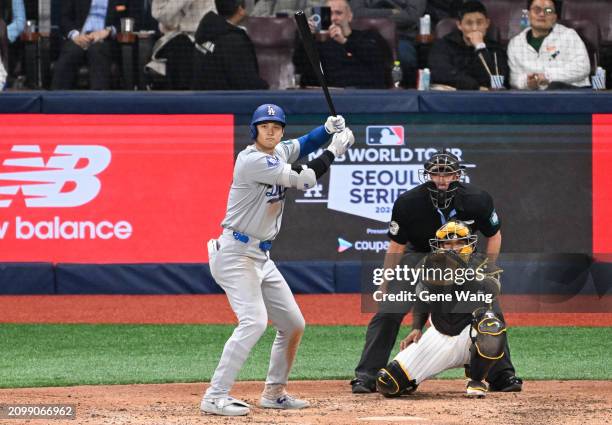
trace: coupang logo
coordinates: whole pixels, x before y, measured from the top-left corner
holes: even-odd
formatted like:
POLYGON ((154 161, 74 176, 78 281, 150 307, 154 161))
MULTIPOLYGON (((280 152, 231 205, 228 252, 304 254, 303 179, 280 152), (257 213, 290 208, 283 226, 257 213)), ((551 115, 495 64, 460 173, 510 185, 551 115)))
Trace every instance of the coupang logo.
MULTIPOLYGON (((83 206, 93 201, 101 191, 102 185, 100 177, 110 164, 112 157, 111 151, 104 146, 90 145, 58 145, 49 153, 44 153, 39 145, 13 145, 0 170, 0 208, 8 208, 25 205, 26 209, 53 208, 64 210, 83 206)), ((111 222, 107 220, 94 221, 63 221, 59 215, 47 220, 33 222, 24 217, 16 216, 14 221, 0 221, 0 239, 4 238, 10 230, 12 224, 16 239, 123 239, 128 239, 132 233, 132 225, 126 221, 111 222)))
POLYGON ((360 240, 352 243, 344 239, 339 237, 338 240, 338 253, 343 253, 353 247, 356 251, 373 251, 377 253, 384 252, 388 249, 389 243, 388 241, 364 240, 360 240))

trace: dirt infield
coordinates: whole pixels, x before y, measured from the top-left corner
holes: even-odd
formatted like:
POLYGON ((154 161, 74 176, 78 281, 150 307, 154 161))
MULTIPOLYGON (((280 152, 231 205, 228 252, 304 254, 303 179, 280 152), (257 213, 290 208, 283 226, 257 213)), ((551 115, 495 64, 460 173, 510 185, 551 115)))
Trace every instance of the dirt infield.
MULTIPOLYGON (((32 420, 25 423, 51 423, 57 425, 152 424, 169 425, 254 423, 259 424, 388 424, 392 423, 461 425, 466 424, 514 424, 563 424, 567 425, 608 424, 612 422, 612 381, 528 381, 522 393, 490 393, 486 399, 470 400, 463 397, 464 381, 435 380, 424 382, 415 394, 397 399, 385 399, 377 394, 351 395, 347 381, 300 381, 290 383, 290 390, 311 402, 313 407, 300 411, 273 411, 254 407, 248 417, 230 418, 200 414, 198 406, 205 384, 132 385, 128 386, 84 386, 74 387, 0 390, 0 403, 76 403, 76 421, 50 421, 32 420)), ((256 403, 262 387, 261 382, 241 382, 235 386, 233 394, 252 404, 256 403)), ((19 421, 6 421, 12 423, 24 423, 19 421)))
MULTIPOLYGON (((211 324, 234 323, 236 320, 225 295, 96 295, 0 296, 0 323, 139 323, 169 324, 202 323, 211 324)), ((599 298, 589 297, 575 297, 564 304, 545 303, 540 300, 539 310, 532 308, 529 313, 516 312, 516 308, 524 306, 527 301, 534 303, 537 299, 516 296, 503 299, 505 316, 509 326, 612 326, 612 295, 599 298), (586 313, 583 308, 596 305, 600 309, 598 313, 586 313)), ((322 295, 296 295, 296 299, 303 313, 308 325, 367 325, 373 314, 361 312, 361 299, 359 294, 326 294, 322 295)), ((410 321, 410 315, 406 316, 406 322, 410 321)))

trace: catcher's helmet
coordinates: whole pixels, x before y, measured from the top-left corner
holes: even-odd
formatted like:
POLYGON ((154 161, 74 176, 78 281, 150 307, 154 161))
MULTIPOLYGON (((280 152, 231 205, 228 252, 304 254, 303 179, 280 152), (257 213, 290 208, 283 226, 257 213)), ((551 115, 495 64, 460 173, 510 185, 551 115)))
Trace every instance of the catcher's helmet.
POLYGON ((456 182, 451 182, 446 190, 438 189, 435 183, 431 181, 431 175, 442 176, 456 175, 459 180, 464 176, 464 168, 460 163, 459 159, 454 155, 448 152, 433 154, 430 159, 424 164, 424 168, 420 172, 420 177, 422 182, 430 182, 427 187, 429 191, 432 202, 435 207, 444 209, 449 207, 458 188, 456 182))
POLYGON ((257 138, 257 125, 266 122, 276 122, 280 123, 284 128, 286 124, 285 114, 282 108, 276 105, 272 104, 263 104, 258 107, 254 112, 249 126, 251 138, 254 140, 257 138))
POLYGON ((429 242, 433 252, 448 252, 452 251, 462 255, 471 255, 475 250, 477 242, 477 235, 473 234, 466 223, 458 220, 451 220, 445 224, 436 231, 435 238, 430 239, 429 242), (452 241, 462 242, 464 244, 458 247, 448 248, 444 245, 452 241))

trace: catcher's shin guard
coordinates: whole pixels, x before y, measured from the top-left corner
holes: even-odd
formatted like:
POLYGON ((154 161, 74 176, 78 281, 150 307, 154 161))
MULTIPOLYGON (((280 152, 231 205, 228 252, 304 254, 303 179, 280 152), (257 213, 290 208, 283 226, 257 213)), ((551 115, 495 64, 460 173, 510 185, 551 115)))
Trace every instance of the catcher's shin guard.
POLYGON ((415 380, 410 379, 408 374, 398 362, 395 360, 385 367, 379 370, 376 377, 376 383, 377 391, 386 397, 398 397, 406 393, 414 391, 417 387, 415 380))
POLYGON ((470 332, 470 336, 472 340, 472 345, 470 349, 471 359, 469 369, 470 378, 477 381, 481 381, 486 378, 489 370, 497 361, 503 357, 506 340, 506 328, 504 322, 495 315, 494 311, 488 310, 481 315, 475 316, 470 332))

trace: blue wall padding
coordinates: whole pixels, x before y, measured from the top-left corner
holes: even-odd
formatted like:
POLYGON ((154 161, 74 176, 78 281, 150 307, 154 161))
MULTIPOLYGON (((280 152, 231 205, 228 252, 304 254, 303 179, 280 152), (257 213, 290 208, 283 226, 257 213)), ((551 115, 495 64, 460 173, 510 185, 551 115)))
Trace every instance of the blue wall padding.
POLYGON ((32 92, 19 93, 17 92, 2 92, 0 96, 0 113, 40 113, 42 100, 40 93, 32 92))
MULTIPOLYGON (((200 294, 223 293, 212 277, 207 264, 71 264, 61 263, 54 267, 52 263, 0 263, 0 294, 200 294)), ((537 262, 521 254, 519 259, 505 254, 499 264, 504 270, 502 277, 502 293, 513 294, 608 295, 612 294, 612 263, 602 262, 592 263, 591 256, 584 254, 539 254, 537 262)), ((363 283, 371 283, 372 268, 381 266, 374 263, 363 264, 357 261, 336 262, 326 261, 315 261, 276 263, 294 293, 359 293, 363 283)))
POLYGON ((278 268, 294 293, 334 293, 334 262, 328 261, 311 261, 307 262, 280 262, 276 264, 278 268))
POLYGON ((0 294, 5 295, 32 294, 52 294, 56 293, 54 267, 52 263, 0 263, 0 294))
POLYGON ((549 91, 539 94, 527 91, 497 92, 483 93, 474 97, 474 93, 464 92, 427 92, 419 95, 419 112, 430 113, 497 114, 578 114, 609 113, 612 109, 612 96, 602 97, 591 91, 578 90, 574 91, 549 91), (550 102, 551 96, 555 102, 550 102))
POLYGON ((56 268, 57 290, 58 294, 205 294, 222 292, 211 277, 208 264, 58 264, 56 268))
POLYGON ((612 262, 593 262, 591 269, 591 273, 593 280, 593 284, 595 288, 596 294, 600 296, 607 295, 612 295, 612 262))
POLYGON ((336 262, 334 269, 335 291, 337 293, 353 293, 360 292, 362 275, 362 264, 358 261, 347 261, 343 262, 336 262))
MULTIPOLYGON (((42 112, 53 114, 197 114, 203 113, 218 114, 222 113, 243 114, 252 114, 253 110, 264 102, 280 104, 287 114, 329 114, 329 109, 320 90, 310 91, 231 91, 197 92, 96 92, 94 96, 87 92, 49 92, 42 95, 42 112)), ((333 94, 334 105, 339 113, 388 113, 417 112, 419 104, 417 92, 399 92, 380 90, 347 90, 333 94)))

